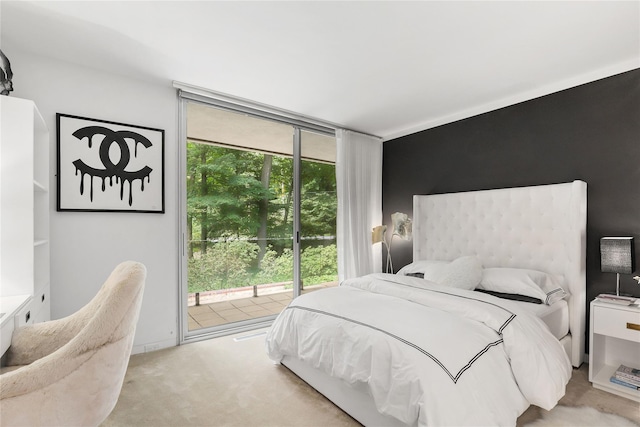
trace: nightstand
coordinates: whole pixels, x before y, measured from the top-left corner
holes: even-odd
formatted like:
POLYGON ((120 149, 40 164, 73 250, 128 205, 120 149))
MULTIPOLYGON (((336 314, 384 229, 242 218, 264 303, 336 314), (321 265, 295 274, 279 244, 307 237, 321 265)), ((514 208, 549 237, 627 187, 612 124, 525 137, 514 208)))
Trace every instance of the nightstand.
POLYGON ((621 363, 636 368, 640 368, 640 307, 636 305, 624 306, 593 300, 590 306, 590 334, 589 357, 589 379, 594 387, 621 396, 640 402, 640 391, 610 382, 610 378, 621 363))

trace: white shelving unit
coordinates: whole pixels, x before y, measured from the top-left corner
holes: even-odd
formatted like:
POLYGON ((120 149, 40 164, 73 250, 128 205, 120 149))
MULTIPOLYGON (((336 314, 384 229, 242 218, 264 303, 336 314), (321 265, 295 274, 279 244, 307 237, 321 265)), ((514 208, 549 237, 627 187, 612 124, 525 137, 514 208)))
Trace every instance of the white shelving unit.
MULTIPOLYGON (((0 247, 0 298, 4 299, 20 296, 27 296, 28 302, 21 306, 14 318, 15 326, 49 320, 50 314, 49 291, 50 287, 49 164, 49 132, 41 115, 32 101, 12 97, 0 96, 0 247)), ((5 323, 9 321, 2 315, 3 333, 5 323)))
POLYGON ((589 364, 589 379, 596 388, 640 402, 640 391, 613 383, 609 380, 621 364, 640 369, 640 307, 636 305, 622 306, 593 300, 591 306, 589 364))

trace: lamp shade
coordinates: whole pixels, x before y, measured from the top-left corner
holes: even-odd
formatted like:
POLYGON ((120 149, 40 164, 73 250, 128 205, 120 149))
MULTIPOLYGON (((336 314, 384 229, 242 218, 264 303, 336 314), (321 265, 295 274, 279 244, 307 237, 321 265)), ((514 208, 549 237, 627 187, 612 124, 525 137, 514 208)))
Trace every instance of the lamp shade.
POLYGON ((386 231, 386 225, 381 225, 379 226, 373 227, 372 232, 372 244, 378 243, 384 241, 384 235, 386 231))
POLYGON ((600 241, 601 267, 601 271, 605 272, 625 274, 630 274, 634 272, 635 268, 635 262, 634 241, 633 237, 603 237, 600 241))
POLYGON ((391 215, 393 229, 393 234, 398 235, 401 239, 406 240, 410 240, 412 236, 412 221, 407 214, 397 212, 391 215))

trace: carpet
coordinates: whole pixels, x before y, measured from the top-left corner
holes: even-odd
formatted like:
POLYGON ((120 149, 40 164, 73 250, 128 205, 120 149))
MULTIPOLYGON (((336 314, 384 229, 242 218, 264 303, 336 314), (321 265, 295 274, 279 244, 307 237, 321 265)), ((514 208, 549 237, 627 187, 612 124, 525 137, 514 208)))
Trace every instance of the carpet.
MULTIPOLYGON (((362 427, 358 423, 284 367, 273 363, 266 357, 263 330, 222 337, 132 356, 119 399, 114 410, 101 427, 201 427, 206 426, 231 427, 362 427)), ((564 397, 551 414, 562 408, 587 407, 598 408, 609 413, 619 414, 639 424, 613 424, 640 426, 639 403, 593 388, 588 380, 588 365, 584 364, 580 369, 575 369, 564 397)), ((517 427, 523 427, 547 415, 547 411, 533 405, 517 419, 517 427)), ((580 426, 595 425, 581 421, 580 426)), ((570 419, 575 422, 578 418, 571 414, 570 419)), ((542 427, 554 424, 535 424, 542 427)), ((600 425, 607 426, 600 420, 600 425)))
POLYGON ((616 427, 640 427, 639 425, 632 421, 617 415, 600 412, 594 408, 585 406, 579 407, 557 406, 549 412, 542 413, 542 418, 528 424, 524 427, 616 427))

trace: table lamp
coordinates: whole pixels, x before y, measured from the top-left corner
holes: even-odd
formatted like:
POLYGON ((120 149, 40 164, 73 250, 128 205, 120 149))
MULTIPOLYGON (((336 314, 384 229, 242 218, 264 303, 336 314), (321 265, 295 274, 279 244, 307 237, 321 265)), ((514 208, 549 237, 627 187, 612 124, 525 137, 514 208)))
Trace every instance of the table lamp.
POLYGON ((616 296, 620 295, 619 286, 620 288, 620 274, 632 274, 635 269, 635 263, 634 242, 633 237, 603 237, 600 241, 601 267, 602 272, 617 273, 616 296))

